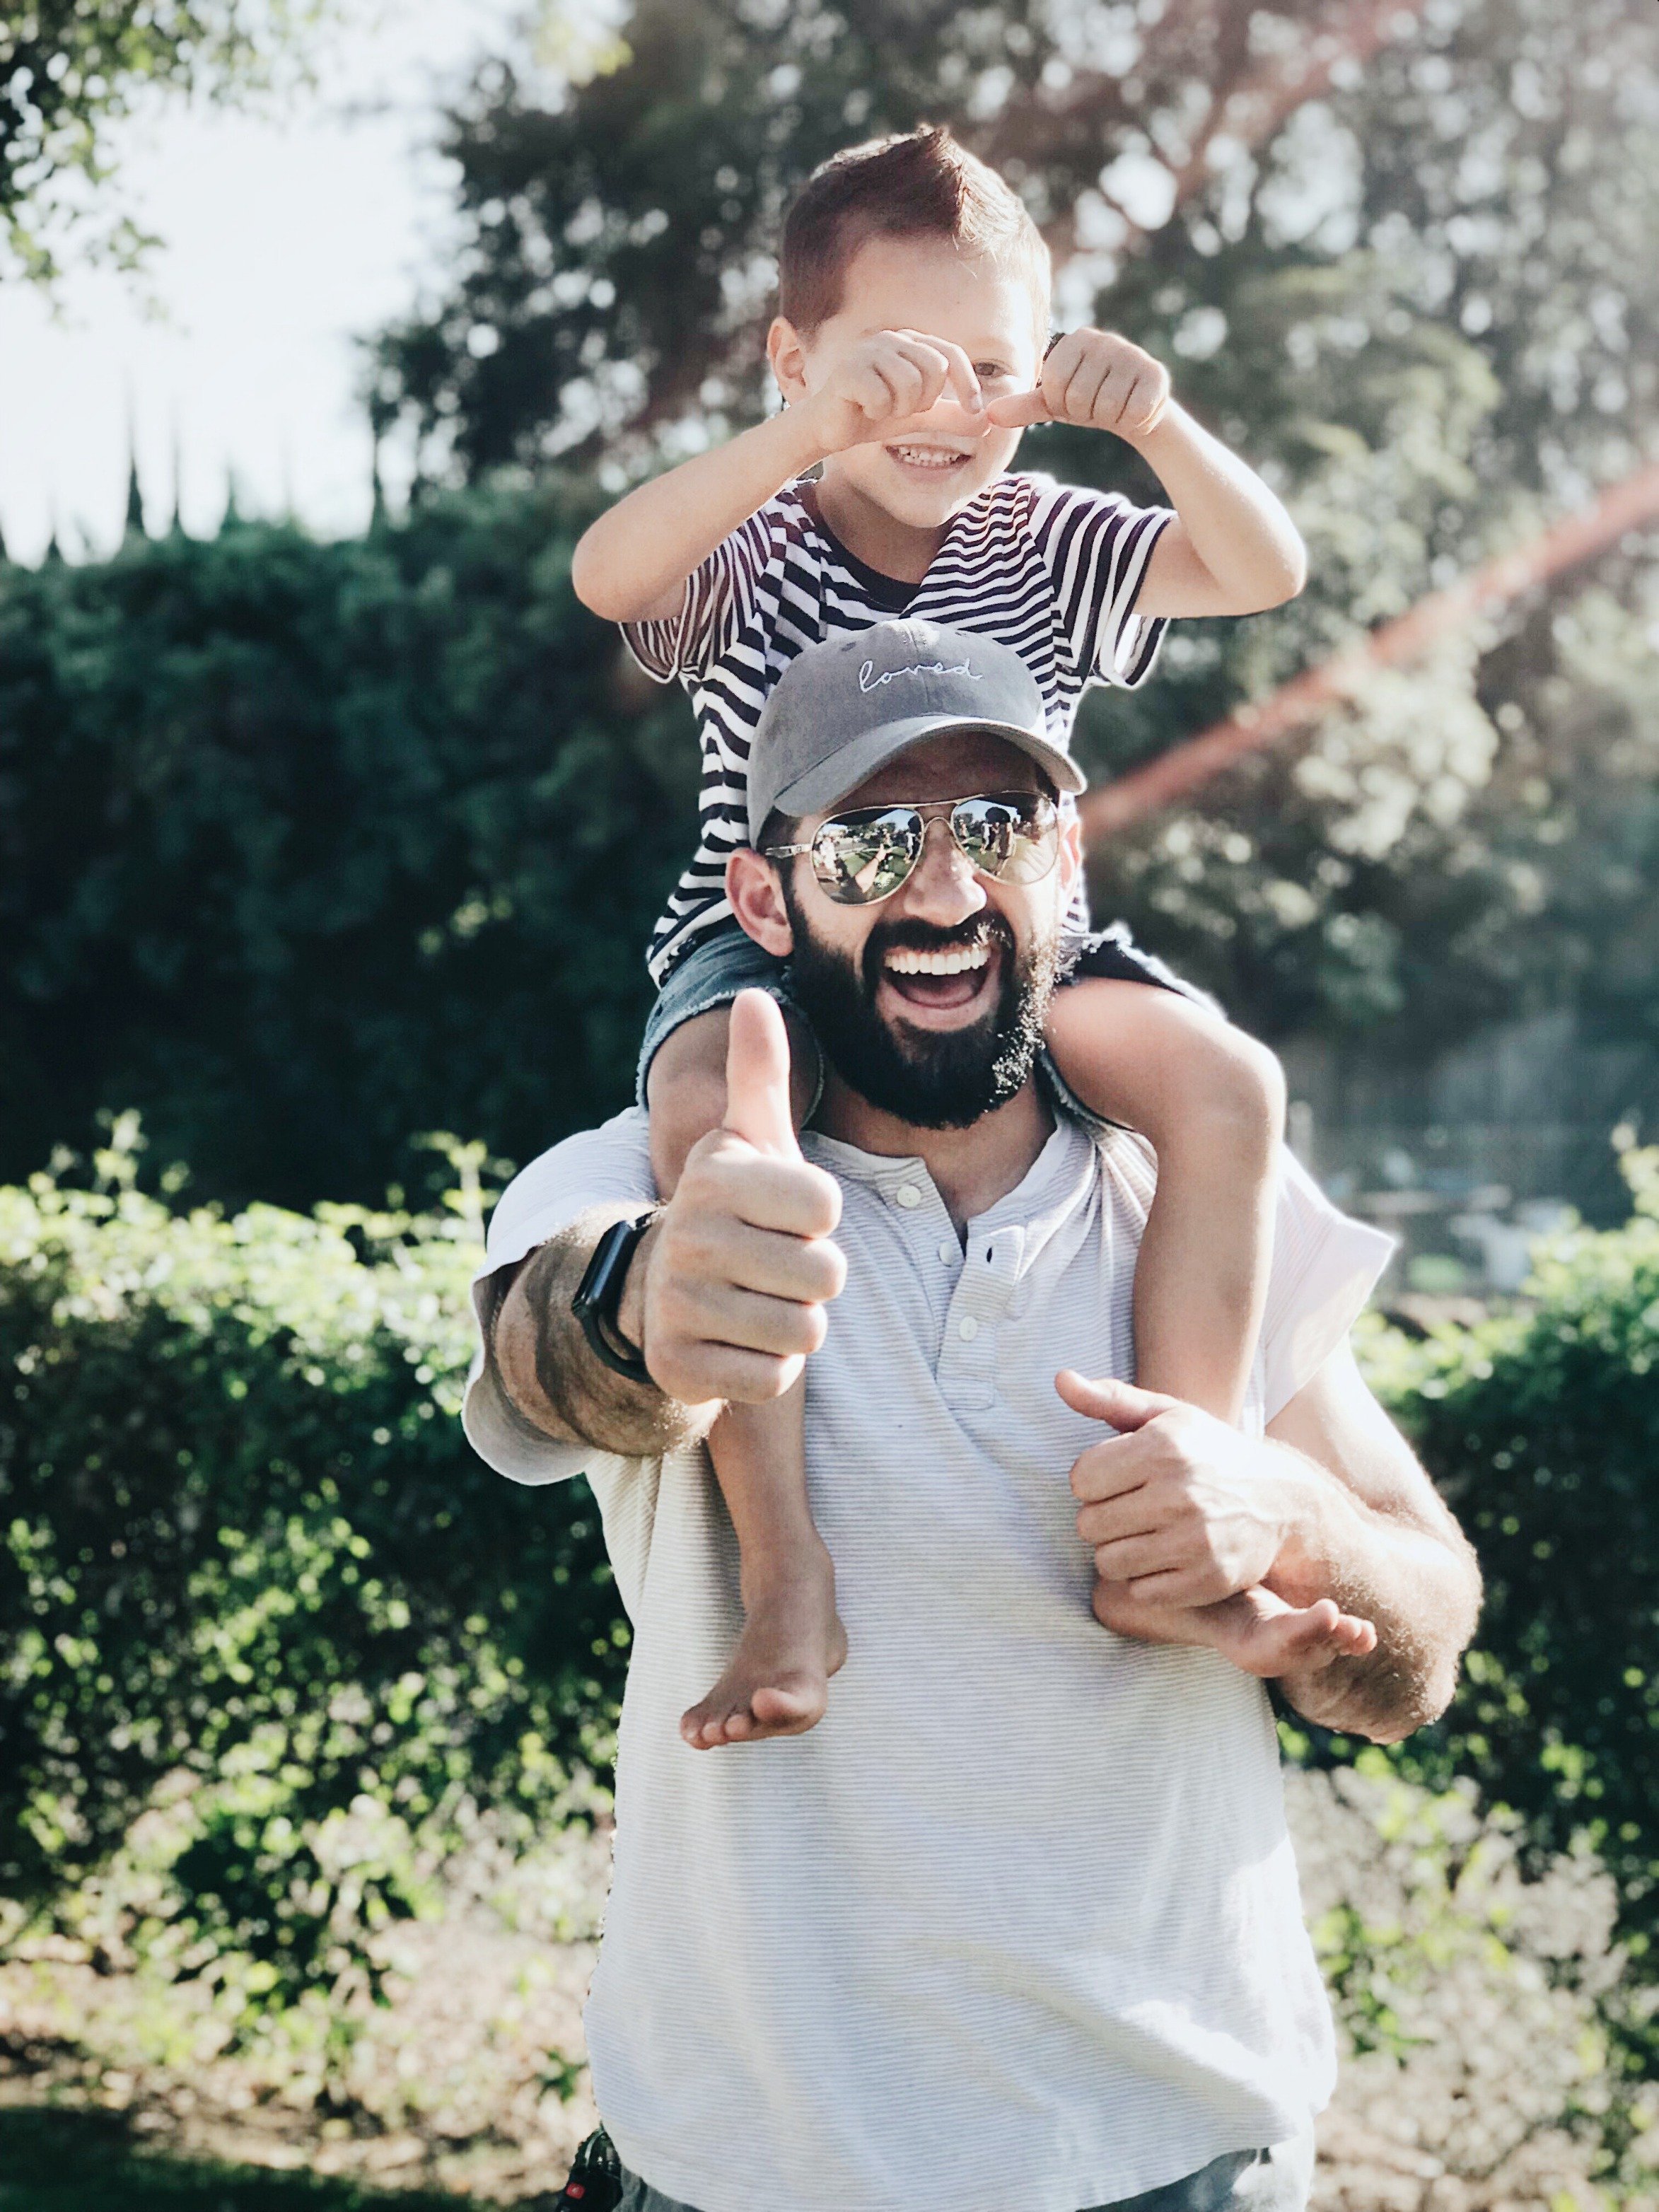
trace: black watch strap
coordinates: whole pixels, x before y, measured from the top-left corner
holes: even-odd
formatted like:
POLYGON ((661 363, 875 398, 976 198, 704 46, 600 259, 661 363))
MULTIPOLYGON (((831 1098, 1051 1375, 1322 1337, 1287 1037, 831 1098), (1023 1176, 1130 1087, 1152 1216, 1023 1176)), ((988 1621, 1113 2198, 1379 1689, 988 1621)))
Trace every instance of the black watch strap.
POLYGON ((656 1214, 653 1208, 633 1220, 618 1220, 603 1233, 572 1301, 572 1310, 594 1355, 609 1369, 635 1382, 651 1384, 652 1379, 640 1349, 622 1334, 617 1321, 617 1312, 633 1255, 656 1214))

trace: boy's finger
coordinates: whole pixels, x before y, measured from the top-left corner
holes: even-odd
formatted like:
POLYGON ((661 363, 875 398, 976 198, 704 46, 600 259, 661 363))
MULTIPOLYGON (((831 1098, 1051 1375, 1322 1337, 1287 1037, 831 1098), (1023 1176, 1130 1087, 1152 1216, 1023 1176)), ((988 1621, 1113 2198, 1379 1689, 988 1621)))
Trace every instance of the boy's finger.
POLYGON ((965 351, 953 342, 923 332, 906 331, 898 334, 940 367, 940 391, 947 381, 970 415, 977 416, 984 412, 984 396, 977 376, 965 351))
POLYGON ((979 380, 968 356, 962 348, 951 342, 936 341, 948 365, 948 380, 969 414, 977 415, 983 411, 985 402, 979 380))
POLYGON ((949 367, 939 348, 916 340, 903 341, 903 357, 915 369, 917 380, 915 390, 906 411, 921 414, 927 412, 945 388, 949 367))
POLYGON ((1021 428, 1053 420, 1044 392, 1038 389, 999 397, 992 400, 986 410, 986 416, 993 425, 1001 428, 1021 428))
POLYGON ((1062 341, 1043 365, 1042 386, 1054 419, 1066 421, 1087 420, 1087 410, 1078 405, 1079 399, 1090 386, 1088 351, 1077 334, 1071 334, 1062 341))
POLYGON ((1133 396, 1135 379, 1132 368, 1126 362, 1120 362, 1111 365, 1102 379, 1094 401, 1093 410, 1097 419, 1112 428, 1121 427, 1127 421, 1133 396))
POLYGON ((884 419, 890 410, 893 404, 893 393, 877 368, 871 366, 863 370, 852 382, 848 396, 862 414, 870 419, 884 419))
POLYGON ((1164 413, 1169 401, 1169 392, 1156 377, 1143 375, 1138 379, 1125 408, 1124 427, 1140 436, 1156 428, 1164 413))
POLYGON ((872 372, 880 386, 882 397, 877 404, 866 411, 884 423, 894 416, 909 414, 914 409, 914 387, 912 367, 901 355, 889 354, 875 361, 872 372))

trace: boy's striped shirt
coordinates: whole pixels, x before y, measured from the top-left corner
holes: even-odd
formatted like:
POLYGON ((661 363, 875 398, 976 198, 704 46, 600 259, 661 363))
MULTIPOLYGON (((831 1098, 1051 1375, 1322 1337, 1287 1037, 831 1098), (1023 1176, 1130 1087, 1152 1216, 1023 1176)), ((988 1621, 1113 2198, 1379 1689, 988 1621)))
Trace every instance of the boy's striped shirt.
POLYGON ((647 962, 659 987, 687 951, 731 913, 723 888, 727 854, 747 842, 745 791, 750 740, 767 697, 787 665, 807 646, 902 615, 993 636, 1019 652, 1037 679, 1055 741, 1066 744, 1083 690, 1094 682, 1134 687, 1155 662, 1165 622, 1135 612, 1148 557, 1171 512, 1136 508, 1120 495, 1062 485, 1044 475, 1003 474, 956 517, 927 577, 915 587, 873 572, 842 546, 819 517, 813 485, 803 479, 785 488, 720 544, 689 580, 682 608, 672 618, 623 626, 629 647, 651 677, 683 684, 693 702, 702 750, 701 842, 653 933, 647 962))

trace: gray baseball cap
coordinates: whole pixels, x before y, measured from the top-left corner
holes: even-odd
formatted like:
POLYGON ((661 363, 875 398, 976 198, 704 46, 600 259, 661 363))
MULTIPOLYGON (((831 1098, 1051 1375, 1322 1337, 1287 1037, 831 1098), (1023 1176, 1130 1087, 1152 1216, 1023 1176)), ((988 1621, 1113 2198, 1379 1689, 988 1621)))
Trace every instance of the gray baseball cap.
POLYGON ((766 702, 753 739, 748 776, 748 818, 750 840, 757 842, 766 819, 775 810, 800 817, 831 808, 890 760, 925 738, 951 730, 986 732, 1003 738, 1034 759, 1063 793, 1079 793, 1087 781, 1067 751, 1048 734, 1039 684, 1018 653, 991 638, 919 621, 888 622, 807 647, 787 667, 766 702))

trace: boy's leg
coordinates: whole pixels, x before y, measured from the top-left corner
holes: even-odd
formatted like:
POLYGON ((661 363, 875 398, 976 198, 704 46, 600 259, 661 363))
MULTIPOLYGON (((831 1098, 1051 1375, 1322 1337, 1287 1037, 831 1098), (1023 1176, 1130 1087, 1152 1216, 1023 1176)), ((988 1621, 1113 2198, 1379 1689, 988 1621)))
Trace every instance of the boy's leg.
MULTIPOLYGON (((828 1678, 845 1662, 847 1643, 836 1609, 833 1564, 812 1521, 807 1497, 804 1443, 804 1384, 773 1404, 728 1407, 710 1432, 708 1445, 716 1476, 738 1540, 745 1626, 733 1656, 708 1696, 690 1709, 680 1724, 684 1740, 696 1749, 803 1731, 815 1724, 825 1709, 828 1678)), ((729 1008, 723 1006, 683 1022, 656 1048, 646 1079, 653 1167, 660 1194, 672 1193, 691 1147, 723 1121, 729 1008)), ((812 1104, 817 1085, 816 1045, 800 1018, 784 1009, 791 1038, 792 1097, 798 1127, 812 1104)))
POLYGON ((812 1522, 804 1466, 804 1376, 783 1398, 768 1405, 729 1405, 708 1435, 711 1460, 738 1540, 744 1627, 732 1656, 710 1692, 684 1715, 680 1730, 687 1743, 698 1749, 804 1731, 817 1724, 826 1707, 829 1679, 845 1662, 848 1644, 836 1610, 833 1561, 812 1522))

